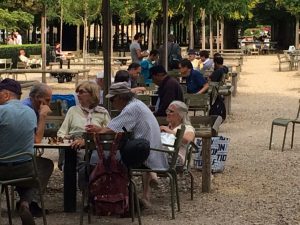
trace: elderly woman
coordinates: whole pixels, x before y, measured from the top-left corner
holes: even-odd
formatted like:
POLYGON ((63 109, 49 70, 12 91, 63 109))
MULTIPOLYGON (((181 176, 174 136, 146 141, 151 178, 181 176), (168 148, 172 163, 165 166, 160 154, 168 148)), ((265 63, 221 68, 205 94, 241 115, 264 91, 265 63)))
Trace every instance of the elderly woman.
POLYGON ((180 129, 181 125, 184 124, 186 129, 183 138, 182 145, 180 148, 178 156, 178 160, 179 164, 183 164, 185 160, 186 152, 186 146, 189 142, 194 141, 195 135, 195 131, 193 127, 191 125, 190 120, 188 114, 188 108, 186 104, 180 101, 175 101, 171 102, 166 111, 167 116, 168 126, 160 126, 161 131, 175 135, 178 129, 180 129))
POLYGON ((74 106, 69 109, 63 122, 57 134, 58 137, 69 139, 74 139, 71 145, 75 149, 84 145, 84 140, 81 135, 85 132, 86 126, 91 125, 95 125, 99 127, 106 127, 110 121, 110 117, 108 111, 104 108, 98 105, 99 103, 99 90, 96 82, 86 81, 77 86, 76 91, 78 97, 79 105, 74 106))

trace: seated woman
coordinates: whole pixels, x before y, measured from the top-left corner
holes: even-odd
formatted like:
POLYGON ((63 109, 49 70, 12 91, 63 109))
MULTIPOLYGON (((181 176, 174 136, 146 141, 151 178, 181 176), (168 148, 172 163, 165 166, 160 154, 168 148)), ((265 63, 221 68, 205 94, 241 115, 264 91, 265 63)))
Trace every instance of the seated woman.
POLYGON ((20 61, 26 63, 26 67, 30 67, 34 65, 38 65, 41 66, 42 64, 42 60, 40 59, 34 59, 36 58, 31 59, 26 56, 26 53, 24 49, 20 49, 19 52, 19 57, 20 61))
POLYGON ((171 102, 166 111, 167 116, 168 126, 160 126, 161 131, 164 132, 175 135, 178 129, 180 129, 181 125, 185 125, 186 130, 185 131, 183 138, 182 145, 180 148, 178 156, 178 161, 180 165, 183 165, 185 161, 186 151, 187 144, 192 141, 194 141, 195 135, 195 131, 193 127, 191 126, 190 119, 188 115, 188 108, 186 104, 180 101, 175 101, 171 102))
MULTIPOLYGON (((84 144, 84 140, 82 136, 85 132, 86 126, 91 125, 95 125, 99 127, 106 127, 110 121, 110 117, 108 111, 104 108, 98 105, 99 103, 99 90, 96 82, 86 81, 77 86, 76 91, 78 97, 79 105, 73 106, 69 109, 63 122, 56 136, 68 139, 74 139, 72 143, 72 148, 77 149, 84 144)), ((79 150, 78 155, 79 158, 83 157, 83 150, 81 153, 79 150)), ((62 155, 59 156, 63 159, 62 155)))

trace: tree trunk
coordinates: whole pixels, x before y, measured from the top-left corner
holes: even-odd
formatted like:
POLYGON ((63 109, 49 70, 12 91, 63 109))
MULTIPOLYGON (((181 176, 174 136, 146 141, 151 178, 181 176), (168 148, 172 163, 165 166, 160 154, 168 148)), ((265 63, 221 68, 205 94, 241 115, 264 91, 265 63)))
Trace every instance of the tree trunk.
POLYGON ((153 35, 154 21, 155 20, 151 19, 151 23, 149 28, 148 45, 148 50, 152 50, 153 48, 153 35))
POLYGON ((132 19, 131 28, 131 41, 135 40, 134 39, 134 36, 136 32, 136 28, 135 19, 136 19, 135 12, 132 19))
MULTIPOLYGON (((45 70, 46 68, 46 8, 44 4, 43 9, 43 10, 41 18, 41 42, 42 50, 41 48, 42 58, 42 69, 45 70)), ((44 71, 42 74, 42 83, 46 83, 46 74, 44 71)))
POLYGON ((212 16, 210 13, 209 18, 209 22, 210 36, 210 56, 214 55, 213 54, 213 33, 212 20, 212 16))
POLYGON ((206 47, 205 46, 206 39, 205 35, 206 37, 205 30, 205 17, 206 17, 205 13, 205 9, 201 9, 201 22, 202 32, 201 36, 202 42, 201 40, 202 46, 203 51, 206 47))
POLYGON ((60 4, 61 8, 60 23, 60 41, 61 51, 63 48, 62 38, 63 36, 63 8, 62 4, 63 0, 61 0, 60 2, 61 6, 60 4))
POLYGON ((296 18, 296 24, 295 29, 296 27, 295 32, 295 45, 296 49, 299 49, 300 48, 299 43, 299 24, 300 16, 298 15, 297 14, 295 20, 296 18))
POLYGON ((76 46, 76 50, 79 51, 80 51, 80 25, 77 25, 77 31, 76 46))
POLYGON ((216 33, 217 37, 216 36, 217 40, 216 38, 217 45, 217 52, 219 52, 220 36, 219 38, 220 32, 220 23, 218 18, 217 20, 217 26, 216 24, 217 30, 217 35, 216 33))
POLYGON ((224 48, 224 18, 222 15, 221 20, 221 35, 220 33, 221 39, 221 50, 225 49, 224 48))
POLYGON ((193 49, 194 47, 194 34, 193 19, 193 7, 192 3, 187 4, 189 5, 188 9, 189 7, 189 49, 193 49))

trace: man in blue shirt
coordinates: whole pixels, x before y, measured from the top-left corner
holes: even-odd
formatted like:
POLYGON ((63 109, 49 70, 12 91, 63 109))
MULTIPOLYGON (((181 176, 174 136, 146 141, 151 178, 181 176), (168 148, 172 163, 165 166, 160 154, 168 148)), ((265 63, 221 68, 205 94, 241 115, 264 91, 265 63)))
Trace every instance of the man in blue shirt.
MULTIPOLYGON (((37 120, 34 111, 20 102, 21 91, 21 87, 19 83, 13 79, 5 78, 0 84, 0 158, 7 157, 20 153, 28 152, 34 154, 34 135, 37 123, 37 120)), ((0 161, 0 176, 2 180, 8 179, 7 180, 20 178, 29 176, 33 174, 31 158, 22 156, 14 159, 15 160, 4 160, 0 161)), ((20 197, 20 200, 18 209, 23 225, 33 225, 35 224, 33 216, 30 210, 30 204, 34 195, 34 189, 35 183, 29 184, 27 181, 26 186, 21 184, 17 185, 17 190, 20 197)), ((45 188, 44 177, 40 177, 45 174, 44 167, 40 164, 39 157, 37 157, 36 161, 42 188, 45 188)))
POLYGON ((206 92, 208 90, 209 86, 206 80, 203 76, 199 71, 193 69, 193 66, 191 62, 187 59, 183 59, 180 63, 179 68, 181 75, 186 78, 187 92, 187 93, 198 94, 202 94, 206 92))
POLYGON ((149 57, 141 62, 141 75, 143 76, 144 82, 147 86, 152 83, 152 80, 150 74, 150 70, 154 65, 154 63, 158 60, 159 52, 156 50, 151 50, 150 53, 149 57))

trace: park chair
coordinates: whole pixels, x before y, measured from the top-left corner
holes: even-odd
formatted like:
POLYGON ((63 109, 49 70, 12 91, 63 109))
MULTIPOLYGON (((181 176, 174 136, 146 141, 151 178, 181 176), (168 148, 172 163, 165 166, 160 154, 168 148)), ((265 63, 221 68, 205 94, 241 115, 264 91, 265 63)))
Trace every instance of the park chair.
MULTIPOLYGON (((209 116, 191 116, 190 119, 192 125, 195 129, 195 136, 198 137, 200 136, 199 133, 200 128, 203 127, 210 127, 212 128, 218 116, 216 115, 211 115, 209 116)), ((217 136, 218 134, 217 129, 215 129, 216 131, 216 133, 213 133, 213 136, 217 136)))
POLYGON ((288 55, 286 54, 282 55, 282 56, 279 54, 277 54, 277 57, 279 61, 279 71, 282 71, 281 66, 281 64, 287 63, 289 66, 289 70, 292 70, 292 63, 288 55))
POLYGON ((157 151, 166 153, 170 155, 171 159, 170 158, 169 168, 163 169, 153 169, 139 168, 135 168, 130 170, 133 176, 141 176, 142 173, 149 172, 154 172, 160 177, 168 177, 169 179, 171 198, 171 203, 172 219, 175 219, 175 197, 176 195, 177 209, 179 212, 180 210, 180 205, 179 192, 177 178, 177 172, 176 170, 177 164, 176 164, 178 156, 180 146, 181 146, 182 141, 185 130, 185 126, 183 125, 180 127, 182 128, 177 130, 176 137, 175 141, 173 145, 163 145, 166 147, 170 147, 174 149, 175 150, 169 150, 168 148, 158 149, 151 148, 150 150, 153 151, 157 151))
MULTIPOLYGON (((111 149, 111 147, 115 140, 115 137, 116 133, 106 134, 98 134, 86 133, 84 134, 85 142, 85 158, 84 156, 85 170, 85 171, 88 177, 91 172, 92 172, 92 167, 90 164, 90 160, 92 153, 96 148, 95 142, 96 136, 93 135, 96 135, 100 137, 101 138, 97 138, 100 140, 104 150, 107 149, 111 149)), ((134 213, 136 209, 139 225, 143 224, 141 222, 140 208, 137 194, 135 182, 133 180, 130 172, 128 172, 129 178, 129 204, 132 221, 133 223, 134 221, 134 213)), ((84 188, 83 187, 82 194, 80 214, 80 225, 84 224, 83 223, 83 220, 85 208, 84 204, 87 198, 88 208, 87 206, 88 214, 88 222, 90 225, 91 221, 91 207, 88 186, 84 188)))
POLYGON ((186 93, 185 95, 184 93, 184 100, 186 104, 189 108, 189 111, 193 111, 195 116, 197 111, 203 111, 204 115, 207 115, 207 113, 209 109, 209 95, 207 94, 190 94, 186 93))
POLYGON ((136 95, 137 99, 138 99, 144 103, 148 106, 152 105, 151 104, 151 96, 149 95, 142 94, 138 94, 136 95))
MULTIPOLYGON (((0 178, 0 203, 3 191, 5 192, 6 198, 7 208, 9 220, 9 224, 12 225, 11 202, 10 204, 8 186, 20 186, 25 184, 26 186, 27 182, 32 182, 32 181, 36 183, 35 187, 39 188, 38 189, 41 203, 43 215, 43 225, 47 225, 45 210, 44 204, 43 195, 39 178, 38 177, 37 166, 35 157, 33 154, 26 152, 22 153, 21 153, 13 155, 8 157, 0 158, 0 161, 8 160, 12 160, 21 156, 26 156, 31 157, 32 167, 33 167, 33 171, 32 175, 29 175, 25 177, 21 177, 13 179, 7 180, 0 178)), ((0 224, 3 224, 1 220, 1 213, 0 216, 0 224)), ((1 208, 0 206, 0 210, 1 212, 1 208)))
POLYGON ((296 124, 300 124, 299 113, 300 115, 300 100, 299 98, 299 103, 297 115, 295 119, 281 118, 277 118, 272 121, 271 132, 270 137, 269 150, 271 150, 271 146, 273 133, 273 129, 274 125, 285 127, 284 137, 283 138, 282 150, 283 152, 284 148, 286 136, 288 126, 291 122, 293 124, 292 131, 291 148, 293 148, 294 135, 295 125, 296 124))

